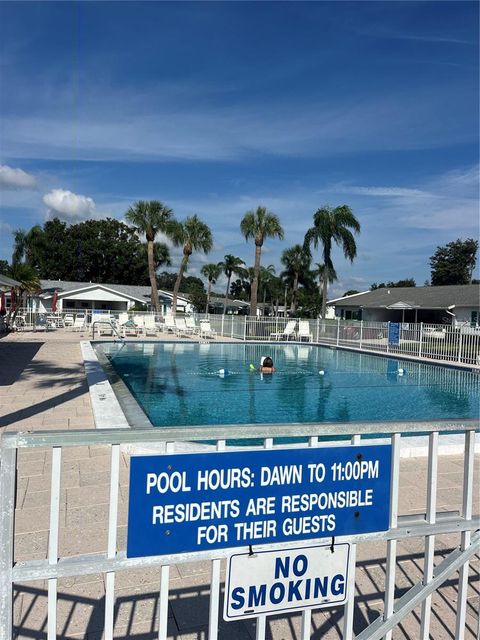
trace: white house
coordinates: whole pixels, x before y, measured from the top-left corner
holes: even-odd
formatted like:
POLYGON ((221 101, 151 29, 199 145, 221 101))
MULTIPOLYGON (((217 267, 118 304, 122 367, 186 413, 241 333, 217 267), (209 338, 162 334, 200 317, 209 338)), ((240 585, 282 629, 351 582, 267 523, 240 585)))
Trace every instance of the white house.
MULTIPOLYGON (((125 311, 129 310, 137 304, 147 305, 147 309, 151 309, 151 288, 147 286, 90 283, 55 280, 40 280, 42 292, 31 301, 36 311, 51 311, 53 295, 57 293, 57 311, 75 311, 98 310, 125 311)), ((162 314, 166 315, 171 311, 172 293, 162 290, 158 290, 162 314)), ((186 296, 178 295, 177 310, 181 312, 192 312, 192 306, 186 296)))
POLYGON ((469 324, 477 327, 480 323, 480 285, 470 285, 382 288, 331 300, 326 304, 335 310, 335 316, 347 320, 351 320, 406 322, 421 322, 458 325, 469 324))

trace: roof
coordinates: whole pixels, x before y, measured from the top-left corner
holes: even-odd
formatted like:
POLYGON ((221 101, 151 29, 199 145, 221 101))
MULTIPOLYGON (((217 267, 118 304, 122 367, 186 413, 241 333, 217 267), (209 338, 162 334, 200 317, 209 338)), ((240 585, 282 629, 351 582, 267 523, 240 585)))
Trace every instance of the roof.
MULTIPOLYGON (((65 297, 65 294, 96 287, 101 287, 109 290, 114 291, 131 299, 140 301, 147 304, 151 299, 151 290, 150 286, 131 285, 94 283, 90 282, 88 283, 82 282, 55 280, 45 280, 41 279, 40 285, 44 293, 52 293, 57 290, 60 296, 65 297)), ((160 298, 165 298, 170 300, 172 297, 172 293, 159 289, 158 291, 160 298)), ((188 298, 179 294, 178 298, 184 302, 188 302, 188 298)))
POLYGON ((0 274, 0 286, 7 287, 16 287, 20 286, 21 283, 17 281, 2 274, 0 274))
POLYGON ((453 305, 457 307, 480 307, 480 285, 451 285, 449 286, 382 288, 329 301, 327 304, 341 307, 372 308, 412 308, 445 309, 453 305))

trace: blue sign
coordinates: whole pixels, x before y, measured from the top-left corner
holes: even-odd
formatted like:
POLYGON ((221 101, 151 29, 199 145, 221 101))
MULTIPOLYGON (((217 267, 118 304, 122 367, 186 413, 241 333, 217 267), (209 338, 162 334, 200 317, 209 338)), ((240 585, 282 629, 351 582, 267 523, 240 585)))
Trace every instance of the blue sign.
POLYGON ((389 521, 391 445, 359 445, 320 448, 244 451, 131 457, 127 547, 127 557, 135 557, 244 546, 257 544, 340 536, 387 530, 389 521))
POLYGON ((388 345, 398 345, 400 342, 400 323, 394 323, 390 322, 388 328, 388 345))

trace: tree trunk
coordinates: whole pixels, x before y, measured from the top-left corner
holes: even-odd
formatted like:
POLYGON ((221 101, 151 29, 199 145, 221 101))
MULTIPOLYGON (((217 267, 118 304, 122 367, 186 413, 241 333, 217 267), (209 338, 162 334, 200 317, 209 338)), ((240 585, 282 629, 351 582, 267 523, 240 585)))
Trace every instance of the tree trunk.
POLYGON ((227 314, 226 313, 227 304, 228 300, 230 284, 231 279, 231 275, 229 275, 227 281, 227 285, 226 292, 225 296, 224 303, 223 315, 227 314))
POLYGON ((278 294, 276 298, 275 311, 275 317, 278 317, 279 301, 279 297, 278 294))
POLYGON ((322 301, 322 319, 325 319, 326 313, 327 291, 329 275, 329 272, 327 264, 325 264, 324 269, 323 278, 322 301))
POLYGON ((179 289, 184 273, 188 263, 189 256, 184 254, 177 277, 174 287, 172 299, 172 315, 175 316, 177 307, 177 301, 179 289))
POLYGON ((256 244, 255 251, 254 276, 251 285, 250 315, 256 317, 257 313, 258 282, 261 254, 261 245, 256 244))
POLYGON ((157 284, 156 277, 155 267, 154 262, 154 245, 153 241, 147 241, 147 246, 148 268, 151 287, 151 302, 153 307, 158 314, 160 311, 160 307, 157 284))
POLYGON ((298 273, 295 273, 294 281, 293 286, 292 292, 291 311, 292 317, 295 317, 297 305, 298 282, 298 273))
POLYGON ((209 278, 208 283, 207 295, 206 308, 205 313, 208 314, 209 312, 209 305, 210 301, 211 289, 212 282, 209 278))

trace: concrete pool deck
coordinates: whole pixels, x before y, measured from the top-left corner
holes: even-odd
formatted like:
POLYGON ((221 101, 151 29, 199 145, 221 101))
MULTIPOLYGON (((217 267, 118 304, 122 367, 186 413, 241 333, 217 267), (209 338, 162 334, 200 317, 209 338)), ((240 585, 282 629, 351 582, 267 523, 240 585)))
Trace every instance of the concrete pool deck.
MULTIPOLYGON (((79 341, 89 339, 87 334, 59 331, 49 333, 26 332, 11 334, 0 339, 0 360, 3 364, 0 373, 0 431, 87 429, 95 426, 79 341)), ((65 448, 62 469, 60 527, 60 555, 106 552, 110 456, 107 446, 65 448)), ((47 450, 20 451, 17 497, 15 560, 46 558, 48 541, 51 457, 47 450)), ((172 566, 170 572, 169 637, 179 640, 203 640, 207 637, 208 601, 211 566, 209 562, 172 566)), ((155 638, 158 627, 158 596, 160 568, 117 572, 116 581, 115 638, 155 638)), ((105 580, 103 573, 58 580, 58 638, 100 639, 102 635, 105 580)), ((385 577, 386 543, 368 544, 357 547, 355 633, 359 632, 381 612, 385 577)), ((46 638, 47 585, 45 581, 16 584, 14 619, 18 638, 46 638)), ((426 496, 426 458, 402 459, 400 477, 400 514, 424 513, 426 496)), ((438 640, 455 639, 456 584, 457 576, 453 575, 433 596, 431 638, 438 640)), ((459 510, 462 498, 462 464, 461 455, 439 457, 438 511, 459 510)), ((423 548, 421 538, 398 541, 397 574, 397 596, 421 579, 423 565, 423 548)), ((313 612, 312 636, 315 640, 339 638, 343 609, 326 609, 313 612)), ((480 570, 478 553, 470 567, 466 638, 475 639, 480 593, 480 570)), ((280 618, 267 618, 267 637, 276 640, 300 639, 300 615, 280 618)), ((123 454, 120 473, 118 546, 125 548, 128 489, 128 455, 123 454)), ((248 621, 241 623, 220 623, 220 638, 255 639, 255 622, 248 621)), ((415 609, 393 633, 394 640, 419 638, 419 611, 415 609)), ((436 537, 436 563, 459 543, 459 534, 449 534, 436 537)), ((479 513, 480 489, 477 456, 474 513, 479 513)))

